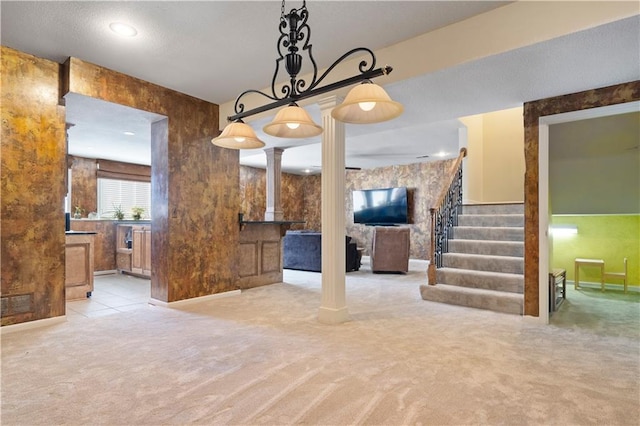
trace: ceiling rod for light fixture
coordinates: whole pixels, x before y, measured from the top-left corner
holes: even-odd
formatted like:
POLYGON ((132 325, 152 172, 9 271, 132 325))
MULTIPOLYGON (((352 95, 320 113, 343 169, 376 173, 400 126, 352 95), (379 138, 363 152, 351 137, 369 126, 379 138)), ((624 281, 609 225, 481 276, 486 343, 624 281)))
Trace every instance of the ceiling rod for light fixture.
POLYGON ((375 69, 376 57, 372 50, 362 47, 350 50, 335 61, 323 74, 318 77, 318 68, 312 53, 312 46, 310 42, 310 28, 307 22, 309 15, 305 1, 300 9, 293 9, 285 15, 285 1, 283 0, 279 27, 280 35, 277 42, 278 57, 271 85, 271 94, 253 89, 242 92, 236 99, 234 106, 234 115, 227 117, 230 123, 219 137, 212 140, 214 144, 227 147, 237 145, 238 150, 244 148, 241 142, 250 141, 254 145, 265 144, 254 136, 244 137, 251 132, 249 126, 243 123, 243 118, 288 105, 287 109, 280 112, 278 119, 265 127, 264 131, 272 136, 304 138, 317 135, 322 132, 322 128, 313 122, 306 112, 301 112, 297 102, 305 99, 358 83, 369 83, 374 90, 358 91, 357 96, 353 90, 347 96, 350 100, 349 105, 345 104, 339 106, 331 113, 337 120, 353 123, 372 123, 388 120, 402 114, 402 105, 391 100, 381 87, 371 83, 370 79, 389 74, 393 69, 389 66, 375 69), (359 74, 349 78, 320 87, 318 86, 342 61, 358 53, 368 54, 370 59, 359 61, 359 74), (258 94, 274 102, 246 111, 242 98, 249 94, 258 94), (302 67, 303 59, 301 52, 306 54, 313 67, 313 75, 310 82, 297 78, 302 67), (276 83, 283 60, 290 82, 280 88, 280 94, 276 93, 276 83), (237 138, 230 128, 231 123, 242 127, 243 136, 237 138), (360 105, 363 111, 353 111, 353 105, 360 105))

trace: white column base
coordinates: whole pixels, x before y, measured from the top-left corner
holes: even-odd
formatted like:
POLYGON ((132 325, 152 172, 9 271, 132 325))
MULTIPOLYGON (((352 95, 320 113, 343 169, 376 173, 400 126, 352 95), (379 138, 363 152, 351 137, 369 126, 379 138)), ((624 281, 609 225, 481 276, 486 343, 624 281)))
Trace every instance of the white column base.
POLYGON ((325 307, 320 307, 318 315, 318 319, 320 323, 332 325, 335 324, 340 324, 346 322, 350 320, 348 310, 346 306, 338 309, 329 308, 325 307))

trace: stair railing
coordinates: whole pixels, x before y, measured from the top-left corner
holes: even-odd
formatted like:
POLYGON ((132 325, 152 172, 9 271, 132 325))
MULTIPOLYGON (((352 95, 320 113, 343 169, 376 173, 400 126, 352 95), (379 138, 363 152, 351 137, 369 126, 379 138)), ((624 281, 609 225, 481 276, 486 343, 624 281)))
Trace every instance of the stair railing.
POLYGON ((430 208, 431 222, 430 262, 428 268, 428 285, 435 285, 437 280, 436 275, 436 269, 442 267, 443 254, 448 251, 448 239, 452 236, 453 228, 458 222, 458 215, 462 208, 462 160, 467 154, 466 148, 461 148, 459 155, 446 181, 434 207, 430 208))

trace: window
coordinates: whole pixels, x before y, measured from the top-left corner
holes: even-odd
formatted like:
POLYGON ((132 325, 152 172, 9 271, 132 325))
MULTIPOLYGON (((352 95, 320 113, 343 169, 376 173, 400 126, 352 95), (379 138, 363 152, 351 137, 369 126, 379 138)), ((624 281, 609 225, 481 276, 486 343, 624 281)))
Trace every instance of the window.
POLYGON ((132 208, 137 207, 144 208, 143 219, 151 219, 151 184, 147 182, 134 181, 103 178, 98 178, 98 213, 100 218, 113 218, 115 208, 120 206, 125 215, 125 219, 132 219, 132 208))

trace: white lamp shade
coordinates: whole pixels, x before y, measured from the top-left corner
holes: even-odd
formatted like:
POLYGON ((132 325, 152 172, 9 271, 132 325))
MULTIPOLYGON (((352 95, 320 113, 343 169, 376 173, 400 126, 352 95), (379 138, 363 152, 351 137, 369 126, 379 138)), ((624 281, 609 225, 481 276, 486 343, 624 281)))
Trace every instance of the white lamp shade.
POLYGON ((248 125, 243 122, 239 121, 230 123, 227 125, 218 137, 212 139, 212 144, 222 147, 232 149, 254 149, 264 147, 265 143, 259 139, 257 137, 253 129, 248 125))
POLYGON ((403 111, 403 107, 400 103, 393 101, 382 87, 373 83, 367 82, 354 87, 350 91, 342 104, 334 108, 331 113, 333 118, 341 122, 357 124, 366 124, 382 122, 395 118, 401 115, 403 111))
POLYGON ((272 122, 263 127, 264 132, 272 136, 286 138, 306 138, 320 135, 323 131, 322 127, 316 124, 309 115, 306 110, 296 105, 290 105, 280 110, 276 115, 272 122))

